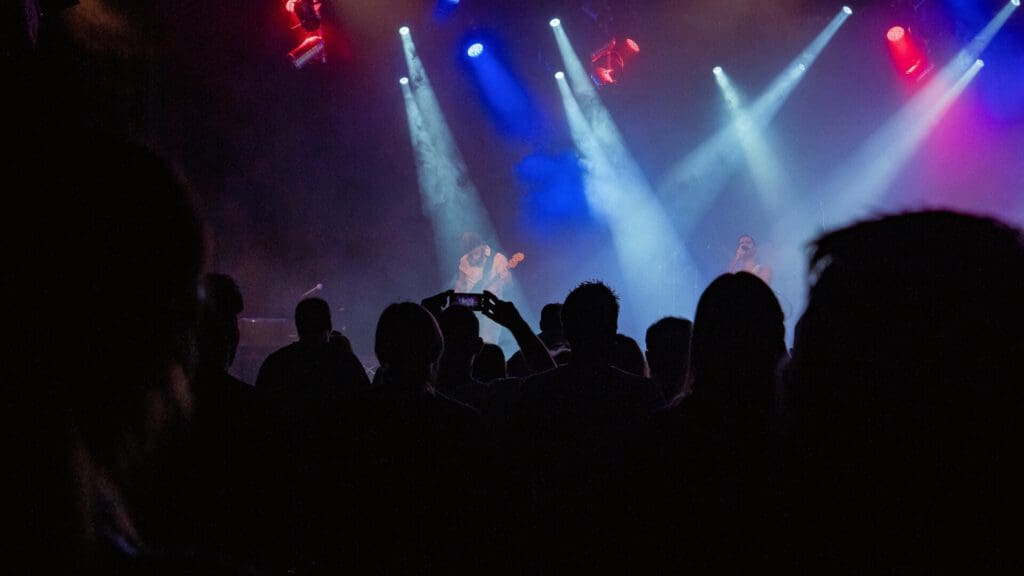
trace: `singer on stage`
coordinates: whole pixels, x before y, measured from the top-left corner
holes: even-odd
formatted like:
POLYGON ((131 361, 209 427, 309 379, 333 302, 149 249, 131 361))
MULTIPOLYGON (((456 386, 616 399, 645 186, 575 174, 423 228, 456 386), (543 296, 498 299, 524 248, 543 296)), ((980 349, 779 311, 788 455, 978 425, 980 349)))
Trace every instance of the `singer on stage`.
POLYGON ((733 273, 743 271, 751 273, 759 277, 767 284, 771 284, 772 269, 768 266, 760 263, 757 256, 757 246, 753 238, 749 235, 741 235, 738 239, 738 244, 735 256, 730 264, 729 271, 733 273))

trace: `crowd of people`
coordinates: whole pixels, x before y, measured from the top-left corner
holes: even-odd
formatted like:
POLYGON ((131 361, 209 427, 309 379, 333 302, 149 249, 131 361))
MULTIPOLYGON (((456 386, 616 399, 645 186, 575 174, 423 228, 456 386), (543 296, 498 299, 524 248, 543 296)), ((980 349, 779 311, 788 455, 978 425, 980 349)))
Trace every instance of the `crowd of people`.
POLYGON ((814 240, 808 266, 810 292, 790 350, 786 348, 783 310, 753 258, 752 238, 737 252, 737 271, 723 273, 706 287, 691 318, 671 315, 651 325, 640 343, 619 330, 617 292, 600 280, 583 280, 561 300, 544 306, 536 333, 513 303, 487 290, 479 313, 451 302, 451 292, 412 295, 381 310, 374 338, 378 369, 368 372, 333 325, 326 300, 306 297, 294 309, 298 340, 265 358, 254 383, 230 376, 244 295, 230 275, 206 270, 210 233, 184 179, 157 153, 136 144, 94 135, 55 142, 25 139, 21 168, 36 176, 26 202, 32 218, 12 225, 25 246, 19 282, 8 283, 19 333, 6 366, 12 407, 31 423, 20 445, 32 469, 14 474, 25 522, 15 524, 34 569, 42 572, 303 574, 341 571, 384 572, 733 569, 741 566, 883 572, 936 569, 958 560, 987 571, 1017 564, 1012 525, 1019 512, 1016 457, 1024 360, 1024 234, 991 217, 938 210, 881 215, 829 232, 814 240), (513 359, 484 354, 480 317, 507 329, 520 347, 513 359), (55 155, 65 163, 59 171, 42 164, 55 155))

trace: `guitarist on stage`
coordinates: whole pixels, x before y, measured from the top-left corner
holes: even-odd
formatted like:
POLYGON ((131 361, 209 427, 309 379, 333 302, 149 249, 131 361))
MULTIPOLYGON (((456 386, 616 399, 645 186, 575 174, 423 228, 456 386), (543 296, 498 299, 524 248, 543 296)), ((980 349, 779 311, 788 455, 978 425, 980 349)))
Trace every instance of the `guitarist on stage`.
MULTIPOLYGON (((525 256, 521 253, 515 253, 510 260, 503 254, 494 250, 477 234, 465 231, 459 238, 466 253, 460 259, 458 272, 454 285, 454 291, 458 293, 482 293, 485 289, 501 299, 504 286, 511 278, 511 271, 525 256)), ((501 327, 495 323, 481 321, 481 336, 485 342, 496 343, 501 327)))

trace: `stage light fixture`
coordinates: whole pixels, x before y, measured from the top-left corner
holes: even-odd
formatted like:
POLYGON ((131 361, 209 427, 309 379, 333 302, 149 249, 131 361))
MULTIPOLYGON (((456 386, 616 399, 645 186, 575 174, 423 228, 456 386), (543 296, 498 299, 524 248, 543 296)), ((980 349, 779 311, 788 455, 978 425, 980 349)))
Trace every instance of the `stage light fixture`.
POLYGON ((922 49, 910 29, 902 26, 898 25, 889 28, 886 33, 890 53, 897 70, 906 78, 917 81, 924 77, 932 68, 926 54, 922 49))
POLYGON ((409 27, 407 26, 403 26, 398 29, 400 35, 405 36, 409 35, 410 31, 409 27))
POLYGON ((715 66, 713 69, 713 73, 716 75, 718 75, 722 74, 723 70, 721 66, 715 66))
POLYGON ((553 28, 560 26, 560 19, 558 18, 554 18, 550 20, 549 25, 553 28))
POLYGON ((1015 6, 1020 6, 1021 4, 1021 0, 1011 0, 1011 3, 1015 6))
POLYGON ((848 15, 852 15, 853 11, 849 6, 843 6, 842 11, 848 15))
POLYGON ((554 77, 559 80, 564 79, 565 75, 563 71, 559 71, 554 74, 554 77))
POLYGON ((313 35, 308 37, 298 46, 289 52, 289 56, 295 68, 300 69, 314 59, 318 59, 323 63, 325 59, 324 40, 319 36, 313 35))
POLYGON ((476 58, 482 54, 484 50, 484 47, 482 43, 477 42, 470 45, 467 50, 467 55, 472 58, 476 58))
POLYGON ((402 77, 399 79, 399 83, 402 85, 406 85, 410 82, 409 81, 408 77, 402 77))
POLYGON ((621 44, 613 37, 607 44, 591 55, 591 76, 594 82, 599 86, 617 83, 620 75, 627 62, 640 51, 639 45, 635 40, 627 38, 621 44))
POLYGON ((289 0, 286 3, 286 9, 294 14, 298 20, 302 28, 308 31, 314 32, 320 29, 321 22, 319 14, 322 2, 318 0, 289 0))

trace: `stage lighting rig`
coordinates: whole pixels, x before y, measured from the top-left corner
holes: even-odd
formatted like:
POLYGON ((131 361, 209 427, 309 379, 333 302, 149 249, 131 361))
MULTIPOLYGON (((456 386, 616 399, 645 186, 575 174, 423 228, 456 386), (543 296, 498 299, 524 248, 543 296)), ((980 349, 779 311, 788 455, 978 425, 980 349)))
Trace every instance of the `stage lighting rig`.
POLYGON ((319 12, 322 2, 315 0, 288 0, 285 8, 294 13, 301 27, 308 31, 313 32, 319 30, 321 21, 319 12))
POLYGON ((591 78, 599 87, 617 83, 625 66, 640 50, 638 43, 628 37, 621 43, 613 37, 609 42, 591 55, 591 78))
POLYGON ((928 57, 926 45, 907 27, 897 25, 887 29, 886 38, 893 63, 901 75, 910 81, 917 82, 929 74, 933 67, 928 57))
POLYGON ((301 29, 304 33, 299 45, 289 52, 289 57, 295 68, 301 68, 311 61, 316 60, 325 63, 325 46, 321 30, 321 19, 320 12, 323 0, 286 0, 285 5, 286 11, 291 13, 293 22, 292 29, 301 29))
POLYGON ((640 49, 631 32, 639 29, 639 18, 631 0, 584 0, 580 8, 600 31, 601 37, 610 39, 605 45, 591 54, 590 74, 593 81, 598 87, 602 87, 619 83, 623 71, 629 61, 638 54, 640 49))

